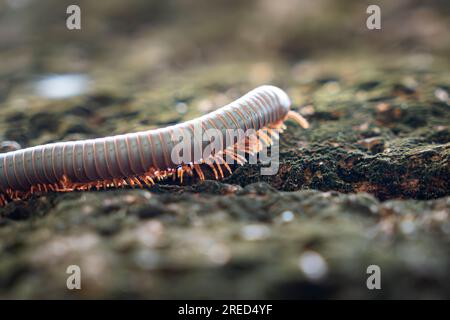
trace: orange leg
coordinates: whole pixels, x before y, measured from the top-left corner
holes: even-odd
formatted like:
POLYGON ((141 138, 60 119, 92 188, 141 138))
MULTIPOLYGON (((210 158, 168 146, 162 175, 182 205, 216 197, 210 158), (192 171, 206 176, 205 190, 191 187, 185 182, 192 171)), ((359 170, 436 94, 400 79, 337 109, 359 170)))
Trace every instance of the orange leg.
POLYGON ((201 180, 205 180, 205 177, 203 172, 201 168, 198 164, 194 164, 194 168, 201 180))
POLYGON ((5 196, 2 194, 0 194, 0 206, 2 206, 6 205, 7 201, 5 196))

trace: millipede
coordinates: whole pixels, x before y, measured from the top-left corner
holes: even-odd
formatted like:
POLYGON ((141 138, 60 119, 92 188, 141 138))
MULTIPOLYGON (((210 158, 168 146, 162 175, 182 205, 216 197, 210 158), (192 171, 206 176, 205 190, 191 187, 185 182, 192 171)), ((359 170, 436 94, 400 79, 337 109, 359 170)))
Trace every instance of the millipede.
MULTIPOLYGON (((163 128, 94 139, 52 143, 18 150, 0 154, 0 205, 4 205, 10 201, 26 199, 32 195, 50 192, 65 192, 116 187, 139 187, 152 186, 162 180, 171 177, 179 180, 182 184, 184 175, 197 176, 201 181, 205 179, 204 169, 207 165, 212 171, 216 179, 224 178, 226 172, 233 172, 223 157, 228 156, 241 165, 246 162, 246 158, 241 156, 238 151, 248 154, 256 154, 261 151, 263 143, 269 147, 278 136, 286 127, 284 122, 290 118, 305 129, 309 127, 308 121, 296 112, 290 110, 291 103, 287 94, 281 89, 275 86, 265 85, 252 90, 240 98, 221 108, 198 118, 163 128), (204 157, 198 157, 194 151, 188 160, 180 163, 169 156, 174 144, 173 137, 175 133, 191 134, 197 126, 204 130, 213 129, 218 130, 222 136, 220 149, 204 157), (225 139, 228 130, 250 130, 254 131, 254 135, 242 137, 237 141, 225 139)), ((190 147, 194 150, 199 142, 194 139, 190 147)))

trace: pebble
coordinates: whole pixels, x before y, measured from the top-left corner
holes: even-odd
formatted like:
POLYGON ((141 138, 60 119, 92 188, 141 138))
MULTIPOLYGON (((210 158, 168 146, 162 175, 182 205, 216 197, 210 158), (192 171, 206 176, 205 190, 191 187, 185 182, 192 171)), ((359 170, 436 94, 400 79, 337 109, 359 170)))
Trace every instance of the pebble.
POLYGON ((318 280, 323 278, 327 274, 328 270, 328 266, 326 262, 322 256, 318 253, 314 251, 305 251, 300 257, 298 263, 299 267, 305 275, 305 276, 311 280, 318 280))

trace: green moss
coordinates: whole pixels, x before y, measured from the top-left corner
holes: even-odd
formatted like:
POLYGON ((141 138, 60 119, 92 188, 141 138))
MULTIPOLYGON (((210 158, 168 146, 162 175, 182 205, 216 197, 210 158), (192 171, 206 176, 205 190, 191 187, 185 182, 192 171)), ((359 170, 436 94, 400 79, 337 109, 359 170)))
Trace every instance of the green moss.
MULTIPOLYGON (((342 42, 329 32, 328 24, 341 16, 324 18, 328 23, 301 30, 272 24, 271 18, 264 21, 270 28, 256 31, 251 20, 241 19, 246 33, 239 33, 236 15, 213 19, 211 29, 199 23, 198 16, 190 16, 139 32, 130 25, 127 34, 110 33, 124 28, 121 22, 136 16, 136 8, 124 9, 118 0, 113 5, 86 15, 87 26, 97 26, 97 14, 110 23, 110 28, 101 32, 102 44, 89 31, 70 39, 87 47, 81 54, 67 48, 67 34, 60 35, 51 20, 38 26, 58 42, 31 41, 29 51, 1 52, 0 74, 8 84, 0 86, 0 140, 15 140, 25 147, 56 141, 91 138, 161 127, 194 118, 225 104, 258 85, 268 82, 280 86, 288 92, 293 102, 292 108, 302 113, 312 125, 307 131, 291 123, 281 137, 280 168, 276 176, 261 176, 261 165, 243 165, 222 182, 190 180, 181 185, 169 181, 146 190, 118 190, 50 194, 0 208, 0 298, 405 298, 449 298, 450 268, 449 246, 450 162, 449 104, 436 94, 437 88, 449 92, 448 55, 432 55, 433 63, 422 65, 408 61, 415 56, 373 50, 361 52, 328 50, 342 42), (36 75, 70 71, 88 73, 92 80, 88 93, 78 97, 55 101, 36 96, 30 87, 36 75), (320 280, 313 280, 300 266, 305 252, 316 252, 325 262, 326 272, 320 280), (81 292, 68 291, 65 286, 67 265, 80 264, 84 273, 81 292), (365 290, 366 269, 371 263, 382 267, 382 292, 365 290), (265 36, 243 46, 242 39, 254 31, 265 36), (328 42, 318 42, 317 32, 325 31, 328 42), (270 52, 261 52, 259 42, 270 43, 270 52), (219 36, 220 45, 210 40, 212 35, 219 36), (69 62, 80 62, 81 68, 69 62)), ((156 16, 172 14, 170 6, 152 7, 156 16)), ((235 11, 253 9, 234 3, 235 11)), ((137 20, 147 19, 147 15, 137 15, 137 20)))

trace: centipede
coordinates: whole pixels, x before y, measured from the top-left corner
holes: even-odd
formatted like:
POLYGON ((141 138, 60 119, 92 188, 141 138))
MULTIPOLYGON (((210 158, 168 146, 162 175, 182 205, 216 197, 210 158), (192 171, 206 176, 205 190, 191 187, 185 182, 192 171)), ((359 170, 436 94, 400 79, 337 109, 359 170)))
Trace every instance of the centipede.
MULTIPOLYGON (((214 111, 195 119, 164 127, 150 130, 92 139, 51 143, 8 152, 0 154, 0 205, 3 206, 12 201, 26 200, 35 195, 40 195, 50 192, 63 192, 96 190, 124 187, 151 187, 164 180, 171 178, 182 183, 184 175, 193 176, 205 181, 204 170, 208 169, 214 179, 222 179, 233 171, 225 157, 234 159, 236 164, 243 165, 247 160, 242 154, 258 154, 264 145, 270 146, 286 128, 285 121, 292 120, 305 129, 309 127, 308 121, 298 113, 291 109, 291 102, 286 92, 276 86, 264 85, 254 89, 238 99, 214 111), (219 130, 221 137, 219 147, 208 155, 191 153, 181 161, 170 154, 175 145, 173 135, 192 135, 196 128, 219 130), (233 140, 225 139, 228 130, 249 130, 253 130, 251 135, 245 135, 233 140)), ((205 147, 204 142, 193 139, 188 147, 192 149, 205 147)))

